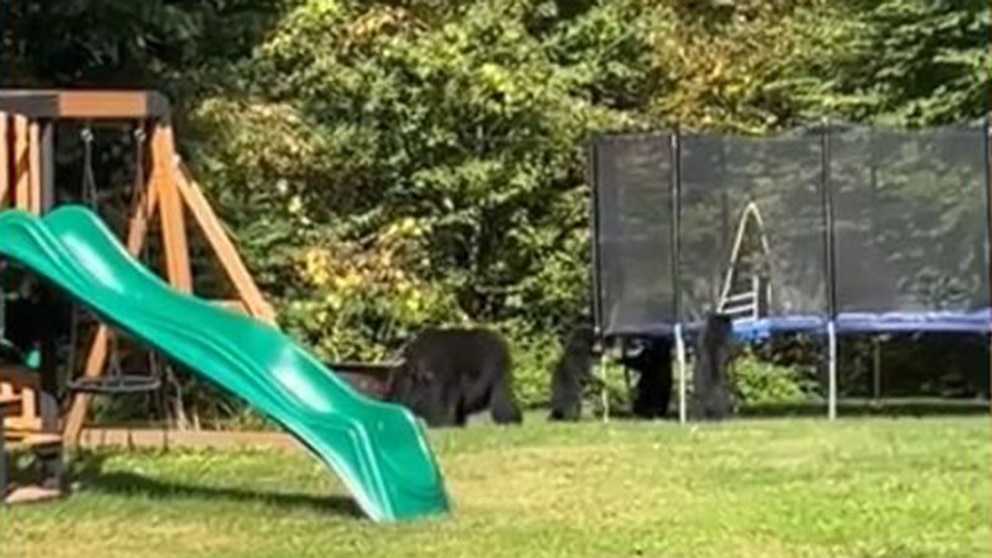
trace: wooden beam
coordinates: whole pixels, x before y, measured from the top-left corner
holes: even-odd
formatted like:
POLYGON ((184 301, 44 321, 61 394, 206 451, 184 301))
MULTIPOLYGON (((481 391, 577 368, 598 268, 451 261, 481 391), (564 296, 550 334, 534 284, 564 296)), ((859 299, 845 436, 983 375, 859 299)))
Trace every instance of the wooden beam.
POLYGON ((26 402, 22 402, 22 414, 19 416, 13 416, 5 418, 4 427, 8 432, 13 431, 18 431, 32 433, 37 433, 42 431, 44 425, 40 417, 34 416, 26 416, 23 412, 26 402))
MULTIPOLYGON (((128 252, 135 257, 139 255, 146 240, 149 220, 155 211, 159 200, 159 195, 155 181, 150 181, 149 186, 144 195, 139 197, 131 209, 131 213, 126 244, 128 252)), ((91 394, 78 393, 74 395, 63 425, 63 436, 67 444, 74 445, 78 443, 79 436, 84 424, 92 398, 91 394)), ((89 378, 102 376, 107 361, 109 345, 109 329, 101 323, 90 347, 82 377, 89 378)))
MULTIPOLYGON (((14 199, 15 207, 22 210, 34 211, 33 197, 34 183, 32 179, 32 162, 30 121, 22 116, 15 116, 13 120, 14 135, 13 140, 14 182, 14 199)), ((20 425, 29 427, 37 423, 40 429, 40 421, 37 415, 37 395, 34 389, 26 387, 21 390, 20 396, 22 401, 20 417, 5 419, 5 425, 10 425, 15 421, 20 425)))
MULTIPOLYGON (((37 372, 25 367, 10 365, 2 365, 0 368, 0 382, 20 388, 39 388, 40 384, 40 376, 37 372)), ((7 389, 10 394, 12 390, 7 389)))
POLYGON ((175 152, 171 126, 160 122, 155 128, 152 137, 152 153, 153 161, 152 182, 156 184, 160 199, 160 211, 163 241, 165 251, 167 278, 171 285, 181 292, 193 293, 192 272, 189 256, 189 248, 185 225, 185 218, 182 200, 176 185, 174 165, 175 152))
POLYGON ((167 119, 169 115, 169 106, 164 97, 157 93, 145 91, 61 91, 59 95, 59 116, 63 118, 148 118, 167 119))
POLYGON ((42 198, 42 175, 41 130, 38 121, 31 121, 29 125, 29 132, 28 159, 29 183, 28 208, 33 214, 41 214, 42 198))
POLYGON ((55 118, 58 114, 58 97, 57 92, 45 90, 0 90, 0 111, 12 114, 19 114, 35 118, 55 118))
POLYGON ((153 91, 67 90, 0 90, 0 111, 20 114, 32 118, 57 119, 118 119, 122 120, 151 118, 162 120, 169 120, 171 113, 171 107, 167 99, 160 93, 153 91))
POLYGON ((24 210, 30 210, 31 205, 30 198, 29 138, 28 119, 22 116, 15 116, 13 120, 14 137, 13 142, 13 173, 12 180, 14 187, 14 199, 15 207, 24 210))
POLYGON ((182 163, 178 163, 175 175, 175 182, 184 202, 194 217, 235 288, 241 301, 253 317, 271 325, 276 324, 276 313, 266 301, 231 240, 224 230, 199 186, 193 181, 187 168, 182 163))
POLYGON ((36 429, 40 430, 42 426, 42 422, 38 410, 38 395, 37 391, 31 388, 25 388, 21 391, 22 401, 22 409, 21 418, 22 424, 29 425, 27 428, 36 429))
POLYGON ((55 176, 55 158, 54 135, 54 126, 51 121, 47 121, 43 124, 41 142, 41 154, 42 170, 41 187, 42 191, 41 200, 41 212, 46 213, 54 208, 56 199, 55 176))

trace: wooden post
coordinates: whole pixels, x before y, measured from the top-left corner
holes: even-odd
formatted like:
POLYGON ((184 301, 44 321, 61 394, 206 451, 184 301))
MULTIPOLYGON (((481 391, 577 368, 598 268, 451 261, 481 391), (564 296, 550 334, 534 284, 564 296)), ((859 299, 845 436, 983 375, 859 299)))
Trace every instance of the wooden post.
POLYGON ((259 320, 272 325, 276 322, 275 312, 265 300, 231 240, 225 232, 199 186, 192 179, 186 167, 179 162, 176 169, 175 177, 177 188, 183 199, 219 260, 249 314, 259 320))
POLYGON ((39 124, 33 120, 29 125, 28 163, 29 179, 28 209, 33 213, 40 214, 42 205, 42 172, 41 149, 41 133, 39 124))
POLYGON ((15 115, 13 119, 14 136, 13 141, 13 173, 12 180, 14 187, 15 206, 20 209, 29 210, 31 206, 30 198, 29 138, 28 121, 25 117, 15 115))
MULTIPOLYGON (((32 149, 33 145, 31 129, 32 123, 25 117, 16 114, 13 118, 13 164, 11 181, 14 191, 14 205, 17 209, 34 212, 35 207, 33 200, 36 186, 34 160, 32 149)), ((38 415, 38 395, 35 389, 25 387, 20 390, 21 406, 20 416, 6 418, 5 425, 10 428, 26 430, 39 430, 42 425, 38 415)))
POLYGON ((41 153, 41 197, 40 212, 45 213, 51 211, 55 204, 56 199, 55 184, 55 159, 54 136, 54 128, 53 123, 49 121, 44 123, 42 130, 40 145, 41 153))
MULTIPOLYGON (((154 213, 159 200, 159 194, 156 181, 150 181, 149 186, 144 195, 139 197, 132 208, 126 245, 129 253, 136 258, 141 251, 147 236, 148 221, 154 213)), ((63 437, 66 444, 77 445, 92 398, 91 394, 78 393, 74 395, 63 425, 63 437)), ((99 377, 104 371, 108 355, 110 333, 107 327, 101 324, 90 347, 82 376, 86 378, 99 377)))
POLYGON ((160 197, 160 211, 163 241, 165 252, 167 277, 172 286, 182 292, 191 293, 193 289, 192 274, 182 201, 174 179, 175 172, 173 160, 175 152, 171 126, 165 123, 158 123, 153 132, 152 143, 153 168, 151 181, 156 187, 160 197))

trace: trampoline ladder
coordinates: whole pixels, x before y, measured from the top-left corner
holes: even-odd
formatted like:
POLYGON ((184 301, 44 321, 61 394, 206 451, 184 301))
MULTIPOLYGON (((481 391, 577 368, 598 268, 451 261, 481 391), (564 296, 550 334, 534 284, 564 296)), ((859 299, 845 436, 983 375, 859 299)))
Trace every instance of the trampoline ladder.
POLYGON ((760 302, 761 280, 756 276, 752 276, 751 289, 746 291, 735 294, 730 294, 721 301, 718 309, 719 313, 727 315, 737 322, 749 322, 756 321, 760 316, 760 302))

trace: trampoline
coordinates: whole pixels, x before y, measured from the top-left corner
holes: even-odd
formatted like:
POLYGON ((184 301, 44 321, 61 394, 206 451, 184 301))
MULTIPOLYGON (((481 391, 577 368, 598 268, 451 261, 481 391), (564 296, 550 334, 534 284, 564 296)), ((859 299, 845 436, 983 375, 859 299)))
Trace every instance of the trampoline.
MULTIPOLYGON (((836 414, 836 337, 843 334, 933 332, 988 335, 992 329, 989 290, 989 124, 910 130, 824 125, 765 138, 669 132, 597 135, 591 143, 590 160, 593 191, 593 313, 598 334, 605 339, 633 336, 676 336, 678 347, 694 334, 708 313, 732 315, 737 338, 750 341, 781 333, 801 332, 825 335, 829 342, 828 413, 836 414)), ((679 350, 679 365, 685 377, 684 351, 679 350)))

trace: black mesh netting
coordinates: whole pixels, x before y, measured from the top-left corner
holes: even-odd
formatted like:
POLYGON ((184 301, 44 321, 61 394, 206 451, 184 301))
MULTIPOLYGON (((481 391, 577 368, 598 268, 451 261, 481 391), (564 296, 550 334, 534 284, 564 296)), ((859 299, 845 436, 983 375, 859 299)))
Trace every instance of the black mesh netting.
POLYGON ((699 134, 680 136, 678 173, 673 173, 674 151, 670 134, 601 137, 594 143, 594 184, 597 197, 598 315, 606 333, 650 333, 678 322, 697 323, 709 310, 727 310, 742 300, 754 317, 828 317, 832 284, 838 313, 961 312, 985 308, 989 302, 985 128, 940 128, 916 132, 853 128, 760 138, 699 134), (830 273, 828 240, 833 242, 833 277, 830 273), (828 207, 832 207, 832 236, 828 237, 828 207), (673 214, 673 200, 678 191, 678 221, 673 214), (676 221, 679 227, 678 242, 673 242, 676 221), (677 289, 674 268, 678 258, 677 289))
POLYGON ((830 180, 834 209, 837 312, 892 312, 965 311, 988 306, 984 156, 983 129, 951 128, 914 132, 854 129, 830 135, 830 180))
POLYGON ((606 334, 649 331, 675 323, 672 234, 673 220, 672 156, 671 137, 666 134, 605 136, 594 141, 593 160, 597 202, 597 239, 599 315, 600 324, 606 334))
POLYGON ((741 138, 712 135, 692 135, 681 138, 681 287, 683 318, 690 323, 696 321, 730 297, 760 290, 760 317, 787 315, 823 316, 827 309, 825 261, 825 216, 822 200, 822 142, 818 136, 778 137, 769 139, 741 138))

